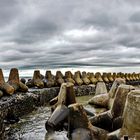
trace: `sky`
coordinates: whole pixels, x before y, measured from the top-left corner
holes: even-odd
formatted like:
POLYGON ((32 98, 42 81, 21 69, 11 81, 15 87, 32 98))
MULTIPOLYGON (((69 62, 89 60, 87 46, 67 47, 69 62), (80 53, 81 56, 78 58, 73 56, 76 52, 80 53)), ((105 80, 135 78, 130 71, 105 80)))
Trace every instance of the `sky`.
POLYGON ((20 69, 47 69, 56 68, 54 69, 63 68, 74 68, 83 67, 104 70, 106 67, 106 70, 131 71, 139 71, 140 65, 140 0, 0 0, 0 68, 7 70, 13 67, 16 67, 20 69))

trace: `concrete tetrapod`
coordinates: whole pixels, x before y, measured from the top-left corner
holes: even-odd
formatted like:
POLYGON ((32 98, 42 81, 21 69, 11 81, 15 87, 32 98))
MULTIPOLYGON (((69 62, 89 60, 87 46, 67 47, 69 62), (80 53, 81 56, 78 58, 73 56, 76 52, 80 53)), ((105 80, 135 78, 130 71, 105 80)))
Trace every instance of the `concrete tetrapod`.
POLYGON ((91 98, 88 102, 88 104, 95 105, 99 107, 103 107, 108 108, 109 97, 108 94, 99 94, 101 95, 97 95, 91 98))
MULTIPOLYGON (((76 103, 76 102, 73 86, 74 86, 73 84, 69 82, 70 83, 64 83, 62 84, 58 95, 55 99, 55 102, 53 98, 54 103, 54 107, 53 110, 54 110, 51 116, 48 120, 45 125, 47 131, 51 131, 58 130, 62 128, 63 128, 63 123, 61 122, 64 122, 65 118, 67 118, 69 112, 67 106, 71 104, 76 103)), ((50 101, 51 103, 49 104, 52 104, 52 100, 50 101)))
MULTIPOLYGON (((109 92, 110 93, 96 95, 89 100, 88 102, 89 104, 96 105, 101 107, 105 107, 110 109, 114 100, 114 97, 117 89, 119 85, 123 84, 124 83, 126 82, 122 79, 120 78, 116 78, 118 79, 114 79, 116 80, 114 81, 112 86, 109 92)), ((101 90, 99 85, 98 84, 98 89, 100 89, 101 90)))
POLYGON ((110 82, 107 76, 107 73, 103 73, 102 78, 105 83, 109 83, 110 82))
POLYGON ((5 82, 3 74, 2 69, 0 69, 0 86, 1 94, 2 96, 3 92, 9 95, 12 95, 14 92, 15 91, 13 87, 7 83, 5 82))
POLYGON ((112 86, 108 94, 109 96, 109 102, 108 106, 110 109, 113 103, 114 99, 118 86, 126 83, 126 81, 124 79, 120 78, 116 78, 115 81, 114 81, 112 86))
POLYGON ((90 84, 90 80, 89 80, 85 71, 83 72, 82 73, 82 78, 83 84, 87 85, 90 84))
POLYGON ((62 75, 61 71, 57 71, 56 74, 55 81, 56 79, 56 84, 59 86, 63 85, 61 84, 64 83, 63 74, 62 75))
POLYGON ((83 106, 77 103, 75 104, 73 104, 69 105, 69 115, 68 120, 69 124, 68 129, 68 137, 73 140, 105 140, 107 135, 107 131, 104 130, 93 126, 90 122, 84 109, 83 106))
POLYGON ((14 68, 13 67, 10 71, 8 82, 10 85, 14 87, 14 88, 16 92, 19 88, 19 81, 20 83, 19 76, 18 69, 14 68))
POLYGON ((140 138, 140 120, 139 122, 140 116, 140 90, 131 90, 128 94, 126 100, 124 111, 122 116, 123 120, 123 123, 122 128, 119 129, 113 132, 108 134, 108 139, 106 140, 112 140, 114 139, 119 140, 123 137, 127 139, 130 138, 134 138, 135 136, 135 140, 139 140, 140 138))
POLYGON ((113 83, 114 82, 113 75, 112 77, 111 73, 107 73, 107 77, 109 81, 109 82, 113 83))
POLYGON ((134 90, 132 91, 128 94, 127 101, 126 103, 124 112, 123 116, 124 122, 123 120, 123 125, 121 129, 120 135, 122 136, 125 135, 129 135, 127 136, 131 137, 135 136, 136 140, 139 140, 140 138, 140 90, 134 90))
POLYGON ((74 79, 77 85, 79 86, 83 84, 83 82, 81 78, 80 79, 80 75, 79 72, 75 72, 74 77, 74 79))
POLYGON ((29 87, 34 87, 34 86, 38 88, 43 88, 44 86, 44 84, 42 80, 41 75, 39 70, 35 70, 33 75, 33 79, 32 79, 25 84, 29 87))
POLYGON ((14 89, 16 91, 27 92, 28 91, 28 87, 20 81, 19 76, 19 74, 18 69, 14 68, 13 67, 10 71, 8 82, 14 89))
POLYGON ((96 84, 98 81, 95 77, 93 73, 90 73, 89 80, 90 80, 92 84, 96 85, 96 84))
POLYGON ((133 86, 129 85, 120 85, 117 90, 116 93, 115 98, 113 104, 111 108, 111 113, 113 117, 114 118, 118 118, 116 117, 122 116, 124 109, 126 101, 127 96, 128 94, 131 90, 135 90, 135 88, 133 86))
MULTIPOLYGON (((69 112, 68 111, 68 106, 71 104, 76 103, 76 100, 73 86, 75 86, 71 83, 63 83, 61 86, 58 96, 51 100, 50 103, 52 106, 53 104, 53 112, 51 116, 48 120, 45 125, 46 126, 46 130, 49 131, 59 130, 60 128, 60 131, 63 127, 63 125, 65 121, 68 116, 69 112)), ((93 116, 95 115, 91 112, 85 109, 85 111, 89 114, 87 115, 93 116)))
POLYGON ((95 91, 95 95, 98 95, 107 93, 107 89, 105 84, 102 80, 101 82, 97 82, 96 88, 95 91))
POLYGON ((74 82, 72 74, 70 71, 66 71, 65 74, 65 80, 66 82, 70 82, 74 84, 75 84, 75 80, 74 82))
POLYGON ((98 82, 103 82, 103 80, 100 72, 96 72, 95 75, 96 78, 98 82))
POLYGON ((122 124, 122 117, 123 113, 126 100, 127 96, 130 91, 136 89, 132 86, 128 85, 120 85, 117 90, 116 93, 113 104, 110 110, 108 111, 95 116, 90 119, 93 125, 104 129, 109 131, 113 131, 120 128, 122 124))
POLYGON ((49 88, 55 86, 55 81, 51 72, 52 71, 46 71, 45 78, 43 79, 44 83, 44 86, 49 88))

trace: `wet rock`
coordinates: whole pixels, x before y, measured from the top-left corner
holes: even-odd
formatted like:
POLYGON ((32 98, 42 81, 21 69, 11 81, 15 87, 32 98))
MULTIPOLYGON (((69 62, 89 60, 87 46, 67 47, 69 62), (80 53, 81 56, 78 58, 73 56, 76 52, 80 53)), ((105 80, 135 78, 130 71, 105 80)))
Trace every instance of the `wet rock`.
POLYGON ((7 83, 6 84, 4 78, 3 73, 1 68, 0 71, 0 89, 5 93, 9 95, 12 95, 14 92, 15 91, 13 87, 7 83))
POLYGON ((95 86, 91 85, 83 85, 81 86, 75 86, 74 89, 75 95, 78 96, 91 95, 95 95, 95 86))
POLYGON ((4 135, 5 133, 4 132, 5 128, 4 123, 3 112, 0 111, 0 139, 3 140, 4 140, 4 135))
POLYGON ((128 94, 127 101, 125 108, 124 114, 123 116, 124 120, 123 125, 121 131, 121 136, 126 135, 126 133, 129 137, 136 136, 140 138, 140 120, 139 122, 140 118, 140 90, 134 90, 132 91, 128 94))
POLYGON ((107 93, 107 89, 105 83, 103 82, 98 82, 96 86, 95 96, 96 95, 103 94, 107 93))
POLYGON ((28 83, 27 81, 26 86, 30 88, 34 87, 34 83, 33 79, 28 79, 28 83))
POLYGON ((21 78, 20 81, 24 84, 26 84, 26 79, 25 78, 21 78))
POLYGON ((28 88, 24 83, 20 82, 19 83, 19 91, 22 92, 27 92, 28 90, 28 88))
POLYGON ((104 94, 100 95, 97 95, 93 97, 91 97, 93 98, 89 100, 88 103, 94 105, 101 107, 103 107, 107 108, 108 106, 109 98, 108 94, 104 94))
MULTIPOLYGON (((17 122, 21 116, 29 113, 35 109, 35 103, 34 98, 31 93, 30 95, 29 95, 25 93, 17 93, 10 96, 5 96, 1 98, 0 105, 0 114, 2 114, 2 119, 0 116, 0 126, 2 127, 4 125, 3 120, 6 123, 11 123, 9 124, 17 122)), ((3 127, 1 132, 0 130, 0 132, 4 133, 3 127)))

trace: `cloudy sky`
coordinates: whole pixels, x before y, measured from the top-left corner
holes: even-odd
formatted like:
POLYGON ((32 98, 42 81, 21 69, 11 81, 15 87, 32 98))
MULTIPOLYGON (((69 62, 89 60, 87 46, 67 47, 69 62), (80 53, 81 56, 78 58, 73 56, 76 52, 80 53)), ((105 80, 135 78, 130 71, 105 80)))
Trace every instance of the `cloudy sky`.
POLYGON ((17 67, 26 69, 29 68, 44 68, 48 67, 51 68, 89 66, 105 67, 118 68, 139 68, 140 64, 140 0, 0 0, 0 67, 4 69, 8 69, 12 67, 17 67))

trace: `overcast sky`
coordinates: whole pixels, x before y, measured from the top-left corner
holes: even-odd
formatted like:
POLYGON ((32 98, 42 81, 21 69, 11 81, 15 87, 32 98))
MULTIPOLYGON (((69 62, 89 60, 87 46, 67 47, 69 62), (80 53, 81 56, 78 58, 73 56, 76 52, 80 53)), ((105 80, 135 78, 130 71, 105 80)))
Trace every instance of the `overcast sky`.
POLYGON ((140 0, 0 0, 0 67, 6 69, 13 67, 28 68, 41 67, 54 67, 81 66, 91 66, 114 67, 140 67, 140 0))

